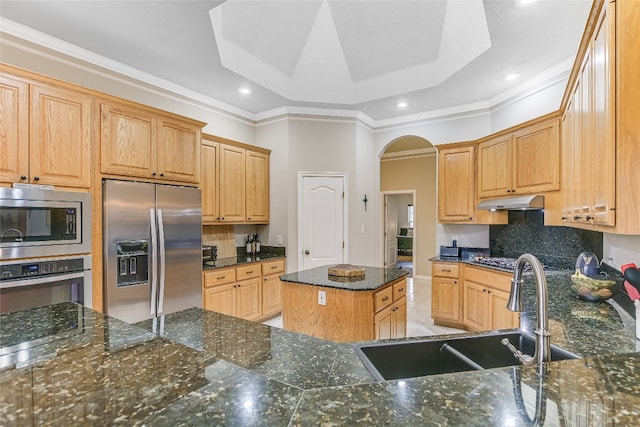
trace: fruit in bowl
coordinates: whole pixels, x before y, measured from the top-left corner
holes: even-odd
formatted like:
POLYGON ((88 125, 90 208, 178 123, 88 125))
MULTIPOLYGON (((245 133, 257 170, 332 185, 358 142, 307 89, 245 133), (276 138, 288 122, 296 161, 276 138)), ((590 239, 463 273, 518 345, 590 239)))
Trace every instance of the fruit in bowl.
POLYGON ((578 268, 575 273, 570 276, 573 283, 571 286, 571 290, 580 298, 590 301, 604 301, 612 296, 612 292, 610 288, 617 283, 613 280, 594 278, 584 275, 578 268))

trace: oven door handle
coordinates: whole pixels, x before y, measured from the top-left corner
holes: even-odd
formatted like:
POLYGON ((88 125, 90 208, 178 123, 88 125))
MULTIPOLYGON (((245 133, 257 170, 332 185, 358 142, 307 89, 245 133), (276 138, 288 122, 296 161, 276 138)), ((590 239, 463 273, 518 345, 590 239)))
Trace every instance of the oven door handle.
POLYGON ((31 278, 27 279, 5 280, 0 281, 0 289, 5 289, 19 287, 28 286, 51 283, 58 281, 74 279, 79 278, 84 278, 85 274, 84 272, 75 272, 77 273, 53 274, 42 277, 31 278))

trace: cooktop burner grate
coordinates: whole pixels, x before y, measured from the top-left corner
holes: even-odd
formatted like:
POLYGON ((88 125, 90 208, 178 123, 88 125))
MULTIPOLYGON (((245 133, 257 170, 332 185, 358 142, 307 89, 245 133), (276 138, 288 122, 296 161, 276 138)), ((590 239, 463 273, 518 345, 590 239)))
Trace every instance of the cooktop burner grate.
MULTIPOLYGON (((475 261, 479 264, 498 268, 513 271, 517 260, 515 258, 495 257, 482 257, 484 258, 479 258, 475 261)), ((529 271, 531 268, 527 262, 524 267, 524 271, 529 271)))

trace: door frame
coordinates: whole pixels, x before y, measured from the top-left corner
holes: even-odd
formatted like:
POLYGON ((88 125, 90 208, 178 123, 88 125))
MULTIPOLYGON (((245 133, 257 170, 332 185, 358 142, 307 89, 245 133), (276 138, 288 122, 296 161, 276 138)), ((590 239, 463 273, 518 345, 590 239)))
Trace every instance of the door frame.
POLYGON ((387 246, 386 238, 385 234, 386 230, 386 213, 385 206, 386 196, 391 195, 408 194, 412 195, 414 210, 414 233, 412 247, 413 266, 414 276, 415 277, 417 253, 417 232, 418 224, 416 220, 417 203, 416 196, 416 189, 408 190, 389 190, 380 192, 380 223, 379 234, 383 243, 380 254, 381 258, 381 265, 386 267, 385 263, 387 246))
POLYGON ((303 183, 303 179, 307 177, 335 177, 342 178, 344 187, 343 220, 343 239, 344 243, 343 252, 343 261, 345 264, 349 262, 349 216, 348 177, 348 173, 344 172, 321 172, 297 171, 298 180, 297 211, 297 227, 298 241, 297 246, 298 252, 297 257, 298 271, 303 270, 303 240, 302 217, 303 183))

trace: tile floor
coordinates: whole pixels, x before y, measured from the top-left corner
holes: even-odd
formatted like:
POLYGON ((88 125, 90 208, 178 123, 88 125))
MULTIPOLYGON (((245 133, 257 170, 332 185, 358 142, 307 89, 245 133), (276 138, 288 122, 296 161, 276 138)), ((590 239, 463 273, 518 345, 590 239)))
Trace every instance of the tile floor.
MULTIPOLYGON (((431 281, 418 279, 408 278, 407 283, 407 336, 411 337, 420 336, 427 336, 465 332, 465 331, 457 329, 434 325, 430 315, 431 309, 431 281)), ((279 316, 264 322, 265 325, 282 328, 282 316, 279 316)))

